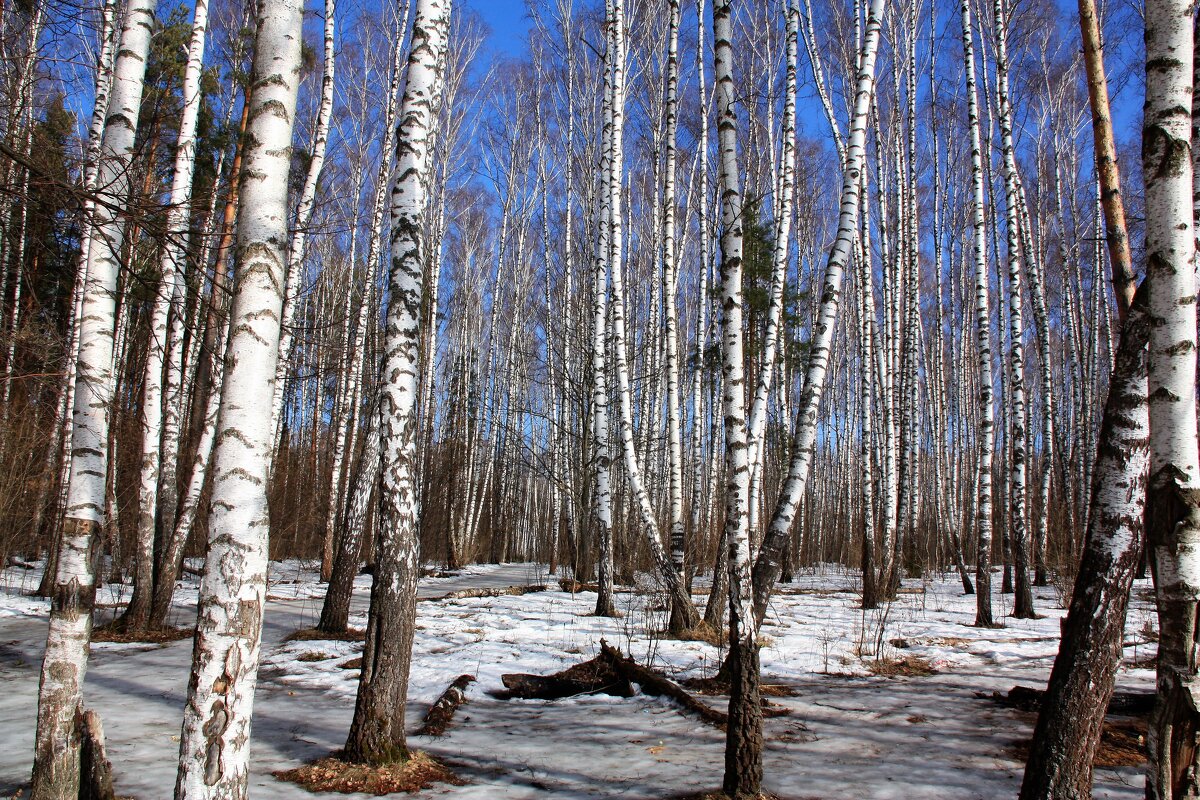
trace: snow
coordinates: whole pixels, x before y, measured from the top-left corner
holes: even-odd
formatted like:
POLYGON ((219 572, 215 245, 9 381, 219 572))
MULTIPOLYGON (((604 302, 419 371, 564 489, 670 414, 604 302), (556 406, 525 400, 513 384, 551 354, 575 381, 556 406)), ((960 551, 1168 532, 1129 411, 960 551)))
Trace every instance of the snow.
MULTIPOLYGON (((989 798, 1016 794, 1023 766, 1012 747, 1030 734, 1033 717, 976 696, 1016 685, 1044 686, 1058 643, 1060 594, 1050 587, 1035 590, 1040 620, 1003 619, 1005 628, 974 629, 974 596, 963 596, 955 575, 907 582, 897 601, 878 611, 858 610, 857 575, 825 566, 779 587, 762 630, 764 683, 789 686, 796 696, 771 698, 792 713, 766 721, 765 787, 784 797, 939 798, 989 798), (938 671, 930 677, 871 676, 870 661, 919 655, 938 671)), ((650 584, 617 592, 618 620, 592 617, 595 595, 562 593, 542 564, 479 565, 422 580, 410 689, 409 726, 414 729, 428 706, 459 673, 474 674, 469 697, 444 738, 411 737, 410 744, 448 760, 470 783, 461 787, 436 787, 421 796, 462 798, 653 798, 720 786, 725 735, 656 698, 587 696, 552 702, 495 699, 503 672, 550 673, 595 655, 601 638, 678 678, 712 675, 725 653, 714 645, 665 639, 665 596, 650 584), (555 591, 476 599, 436 599, 459 589, 546 583, 555 591)), ((251 794, 259 800, 295 798, 299 790, 270 776, 342 746, 353 709, 358 671, 342 667, 362 653, 360 642, 282 640, 293 631, 316 624, 323 592, 311 562, 272 563, 253 736, 251 794)), ((191 644, 189 639, 164 645, 94 644, 85 693, 103 718, 119 794, 144 800, 172 794, 191 644)), ((8 796, 27 781, 31 764, 38 670, 46 632, 47 603, 28 596, 40 576, 38 570, 11 568, 0 575, 0 678, 9 689, 0 696, 0 795, 8 796)), ((1139 583, 1130 609, 1120 690, 1151 690, 1154 672, 1131 666, 1152 656, 1154 615, 1148 584, 1139 583)), ((1142 797, 1142 777, 1136 769, 1096 770, 1097 798, 1142 797)), ((188 573, 177 592, 173 620, 182 624, 194 614, 197 578, 188 573)), ((358 578, 350 625, 364 627, 370 575, 358 578)), ((129 587, 109 584, 100 591, 101 615, 111 615, 129 587)), ((997 614, 1010 609, 1011 596, 995 595, 997 614)))

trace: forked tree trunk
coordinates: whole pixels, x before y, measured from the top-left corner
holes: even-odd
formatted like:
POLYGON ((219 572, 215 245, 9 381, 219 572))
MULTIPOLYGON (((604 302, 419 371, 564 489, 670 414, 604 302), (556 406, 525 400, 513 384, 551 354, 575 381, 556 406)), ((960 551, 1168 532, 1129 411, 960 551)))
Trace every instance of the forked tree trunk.
POLYGON ((347 630, 354 580, 357 574, 366 528, 370 502, 377 488, 379 477, 378 391, 373 394, 367 413, 368 426, 364 434, 365 439, 362 457, 348 482, 348 500, 342 525, 342 535, 337 538, 331 573, 317 629, 329 633, 343 633, 347 630))
POLYGON ((288 226, 287 189, 301 59, 302 4, 297 0, 264 0, 259 6, 252 74, 253 86, 237 219, 237 280, 212 467, 213 482, 207 558, 200 587, 191 676, 183 718, 176 797, 180 800, 246 798, 251 718, 259 661, 262 617, 266 588, 269 523, 266 488, 271 469, 273 436, 270 406, 262 400, 271 395, 277 357, 288 226))
POLYGON ((295 223, 292 230, 285 271, 284 300, 279 341, 279 355, 275 369, 272 398, 272 426, 277 438, 283 409, 288 370, 294 338, 293 325, 301 285, 308 230, 313 215, 318 184, 325 160, 334 96, 335 58, 336 0, 324 0, 323 54, 321 91, 310 161, 297 206, 295 223))
POLYGON ((773 516, 754 565, 753 582, 755 628, 761 624, 771 592, 781 572, 793 522, 808 481, 814 456, 820 404, 829 365, 844 275, 850 261, 858 231, 858 217, 861 207, 861 173, 864 167, 867 124, 875 86, 875 67, 885 0, 871 0, 862 50, 859 55, 853 112, 846 158, 843 169, 837 236, 827 259, 819 307, 810 344, 810 355, 792 443, 793 456, 773 516))

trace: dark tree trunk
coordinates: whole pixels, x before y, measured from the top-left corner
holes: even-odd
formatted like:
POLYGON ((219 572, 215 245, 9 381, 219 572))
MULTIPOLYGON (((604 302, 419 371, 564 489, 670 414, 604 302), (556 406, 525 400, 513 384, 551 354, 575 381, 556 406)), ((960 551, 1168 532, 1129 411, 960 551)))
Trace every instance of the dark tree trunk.
POLYGON ((337 539, 337 548, 317 630, 327 633, 335 634, 344 633, 348 627, 348 620, 353 591, 353 583, 358 572, 358 568, 362 537, 362 522, 355 528, 346 530, 345 534, 337 539))
POLYGON ((161 554, 155 574, 153 593, 147 627, 151 630, 159 630, 166 626, 176 583, 183 562, 186 542, 173 536, 164 553, 161 554))
POLYGON ((726 561, 727 543, 723 525, 722 530, 715 558, 712 583, 704 615, 704 622, 715 631, 723 631, 728 612, 728 596, 727 585, 728 575, 726 561))
POLYGON ((1060 645, 1032 741, 1019 800, 1084 800, 1092 796, 1092 764, 1099 745, 1104 714, 1112 695, 1121 658, 1126 611, 1133 577, 1141 558, 1140 549, 1148 456, 1147 342, 1150 328, 1141 296, 1126 319, 1102 421, 1091 499, 1090 523, 1060 645))
POLYGON ((80 714, 78 721, 81 742, 79 800, 115 800, 115 795, 112 772, 112 766, 106 754, 103 730, 99 716, 91 709, 80 714))
MULTIPOLYGON (((874 609, 878 607, 879 603, 878 591, 876 581, 876 571, 873 538, 870 527, 864 524, 863 529, 861 562, 862 584, 862 599, 861 608, 866 609, 874 609)), ((869 507, 864 513, 871 514, 869 507)))
POLYGON ((371 598, 371 604, 355 710, 344 752, 346 761, 377 765, 405 761, 408 757, 404 723, 411 653, 416 613, 416 591, 419 569, 419 554, 415 537, 415 520, 408 520, 409 536, 397 536, 392 525, 381 526, 395 540, 379 542, 371 598))
POLYGON ((762 752, 763 748, 762 711, 759 671, 759 648, 755 642, 739 637, 732 640, 729 659, 731 683, 726 745, 723 790, 731 800, 748 800, 759 797, 763 773, 762 752))
MULTIPOLYGON (((345 510, 344 533, 336 539, 337 548, 317 630, 328 633, 343 633, 347 630, 354 580, 358 572, 370 501, 376 486, 364 487, 363 482, 377 483, 378 476, 373 466, 378 459, 377 432, 373 424, 368 427, 367 435, 370 439, 354 476, 345 510)), ((375 417, 377 405, 372 404, 370 412, 372 421, 375 417)))
POLYGON ((1012 541, 1009 529, 1006 524, 1003 529, 1002 540, 1002 550, 1003 568, 1001 594, 1012 594, 1014 590, 1013 580, 1012 559, 1012 541))

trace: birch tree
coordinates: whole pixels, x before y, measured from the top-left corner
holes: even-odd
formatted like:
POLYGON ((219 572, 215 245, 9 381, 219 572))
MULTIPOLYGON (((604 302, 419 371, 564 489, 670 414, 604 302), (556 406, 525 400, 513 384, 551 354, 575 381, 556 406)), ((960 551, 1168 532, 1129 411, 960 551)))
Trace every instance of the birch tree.
POLYGON ((1190 139, 1194 9, 1191 3, 1174 0, 1152 0, 1145 8, 1146 100, 1142 133, 1143 168, 1145 177, 1147 280, 1149 284, 1149 402, 1150 458, 1145 530, 1154 574, 1160 629, 1156 702, 1148 727, 1148 799, 1191 797, 1198 793, 1195 739, 1200 733, 1200 717, 1192 693, 1198 670, 1195 637, 1200 580, 1200 458, 1197 446, 1196 370, 1196 291, 1194 221, 1191 207, 1192 167, 1190 139))
POLYGON ((828 253, 822 285, 821 298, 810 344, 810 355, 793 434, 791 462, 771 520, 754 565, 754 602, 756 625, 761 623, 771 591, 782 570, 782 558, 799 505, 806 488, 813 460, 819 417, 820 402, 827 375, 844 274, 853 251, 861 205, 861 173, 864 168, 867 124, 875 89, 875 67, 885 0, 871 0, 868 10, 866 29, 857 63, 853 112, 842 177, 836 240, 828 253))
POLYGON ((613 105, 615 101, 613 66, 617 53, 613 40, 616 13, 611 0, 607 0, 607 56, 604 67, 603 123, 600 159, 600 182, 597 235, 594 252, 592 275, 592 320, 591 369, 592 391, 592 469, 593 513, 596 524, 599 549, 596 616, 617 616, 613 598, 613 524, 611 474, 611 456, 609 450, 609 396, 607 384, 606 345, 608 310, 608 286, 611 226, 614 199, 611 194, 613 119, 613 105))
POLYGON ((47 641, 41 670, 31 795, 38 800, 73 800, 80 792, 80 733, 78 729, 96 589, 95 565, 97 536, 104 522, 109 453, 110 418, 115 382, 113 359, 116 324, 117 276, 127 227, 123 213, 129 198, 129 179, 155 6, 147 0, 130 0, 126 6, 111 78, 98 77, 98 85, 110 83, 110 94, 97 155, 97 197, 90 223, 95 229, 85 255, 78 333, 78 348, 66 503, 55 576, 47 641))
POLYGON ((236 283, 212 469, 212 501, 209 517, 209 543, 199 594, 197 627, 193 647, 192 671, 183 718, 175 798, 244 798, 247 794, 251 716, 259 661, 263 607, 265 601, 269 523, 266 486, 271 471, 273 435, 271 409, 262 399, 271 395, 277 357, 288 234, 287 186, 301 62, 302 3, 296 0, 260 0, 252 72, 253 85, 237 216, 236 283))
POLYGON ((323 63, 320 99, 311 155, 304 183, 299 196, 294 229, 291 236, 285 280, 285 297, 275 378, 273 383, 272 414, 273 423, 277 429, 281 417, 288 366, 293 344, 293 321, 295 316, 309 227, 313 216, 318 183, 324 166, 334 97, 336 13, 336 0, 324 0, 323 63))
POLYGON ((986 249, 985 212, 982 146, 977 97, 973 26, 970 0, 961 0, 960 5, 965 66, 973 197, 972 216, 975 283, 976 355, 978 370, 979 427, 978 431, 975 506, 977 545, 976 592, 977 600, 976 626, 983 627, 993 626, 991 597, 992 499, 992 463, 994 444, 994 418, 990 320, 989 273, 986 249))
POLYGON ((391 264, 388 276, 389 297, 384 345, 379 434, 382 465, 378 545, 366 641, 354 714, 344 752, 348 761, 377 764, 408 760, 404 721, 416 608, 416 587, 420 569, 416 474, 417 400, 422 301, 426 261, 437 244, 425 241, 422 227, 430 198, 432 128, 441 100, 450 24, 451 0, 417 0, 406 80, 396 138, 396 170, 391 199, 391 264))
POLYGON ((734 91, 731 0, 714 0, 712 13, 715 92, 717 111, 719 185, 721 193, 720 289, 723 396, 722 401, 725 430, 725 532, 729 593, 730 693, 723 787, 725 794, 735 800, 759 796, 762 778, 762 718, 759 678, 759 656, 753 610, 749 505, 750 473, 745 406, 742 296, 743 210, 737 159, 737 121, 734 91))
POLYGON ((1035 617, 1029 576, 1029 538, 1026 507, 1026 464, 1029 441, 1026 426, 1024 335, 1023 277, 1019 182, 1013 140, 1011 103, 1009 93, 1007 42, 1008 38, 1008 11, 1005 0, 994 0, 995 52, 998 113, 1005 190, 1009 296, 1010 353, 1009 392, 1011 453, 1009 527, 1014 557, 1013 566, 1016 575, 1014 617, 1031 618, 1035 617))
POLYGON ((198 0, 195 5, 183 84, 183 108, 179 130, 159 282, 151 312, 149 345, 146 358, 142 405, 143 442, 138 501, 136 570, 134 592, 122 618, 122 625, 129 630, 144 628, 149 620, 153 589, 156 529, 156 521, 160 518, 173 527, 174 509, 160 509, 159 485, 169 483, 172 488, 164 494, 162 506, 175 503, 176 495, 174 489, 179 434, 178 413, 168 412, 172 424, 163 427, 164 406, 175 408, 179 389, 179 360, 183 342, 178 323, 168 335, 170 317, 181 323, 183 292, 182 275, 185 268, 193 178, 195 170, 196 128, 202 98, 200 88, 208 20, 208 0, 198 0), (169 347, 173 350, 170 383, 164 404, 164 369, 169 347), (172 465, 164 475, 160 469, 165 459, 172 465))

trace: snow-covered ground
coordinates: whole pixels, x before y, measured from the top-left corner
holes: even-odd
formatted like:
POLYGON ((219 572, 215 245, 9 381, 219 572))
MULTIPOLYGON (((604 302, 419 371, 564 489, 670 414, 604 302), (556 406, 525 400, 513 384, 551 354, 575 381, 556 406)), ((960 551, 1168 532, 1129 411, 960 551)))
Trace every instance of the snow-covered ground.
MULTIPOLYGON (((1035 590, 1040 620, 1003 619, 1005 628, 974 629, 974 596, 963 596, 955 576, 907 582, 897 601, 879 612, 858 610, 857 577, 830 566, 779 587, 764 629, 763 681, 792 688, 796 695, 771 699, 792 713, 766 721, 765 788, 785 798, 993 798, 1016 795, 1022 768, 1012 746, 1029 736, 1032 716, 1001 707, 975 693, 1007 690, 1017 684, 1043 687, 1058 645, 1060 598, 1053 588, 1035 590), (923 677, 875 677, 868 668, 873 660, 916 655, 931 663, 937 673, 923 677)), ((591 617, 595 594, 554 591, 479 599, 437 600, 455 590, 555 582, 541 565, 472 566, 455 575, 422 580, 408 719, 414 728, 430 702, 460 673, 476 675, 465 705, 444 738, 412 737, 410 744, 448 760, 470 783, 431 789, 422 795, 461 798, 659 798, 720 786, 724 734, 656 698, 591 696, 552 702, 494 699, 503 672, 554 673, 597 653, 601 637, 677 678, 711 676, 725 654, 713 645, 664 639, 663 598, 649 587, 617 594, 620 620, 591 617)), ((342 665, 361 654, 361 644, 329 641, 283 642, 288 633, 316 624, 323 592, 310 564, 289 562, 272 566, 255 720, 251 795, 258 800, 300 797, 306 792, 271 776, 342 746, 352 712, 358 672, 342 665)), ((95 645, 85 688, 87 703, 101 712, 120 795, 147 800, 171 796, 191 639, 164 645, 95 645)), ((31 765, 38 675, 48 605, 27 595, 40 577, 35 570, 11 568, 0 576, 0 795, 9 796, 27 781, 31 765)), ((1127 626, 1126 661, 1143 661, 1155 651, 1143 632, 1155 617, 1139 583, 1127 626)), ((1142 775, 1131 769, 1096 771, 1096 797, 1142 797, 1142 775)), ((191 576, 177 592, 174 622, 184 624, 194 613, 196 582, 191 576)), ((1151 690, 1154 673, 1127 665, 1120 677, 1121 689, 1151 690)), ((357 581, 351 625, 363 627, 370 577, 357 581)), ((104 587, 97 602, 113 606, 128 596, 128 586, 104 587)), ((1011 609, 1011 596, 995 596, 998 615, 1011 609)))

